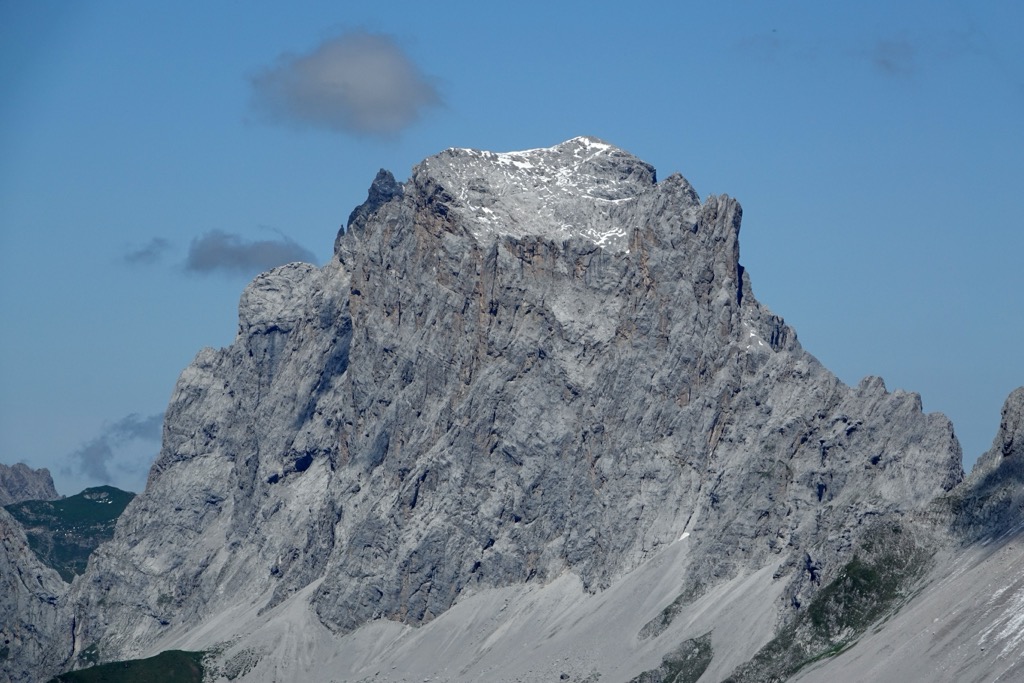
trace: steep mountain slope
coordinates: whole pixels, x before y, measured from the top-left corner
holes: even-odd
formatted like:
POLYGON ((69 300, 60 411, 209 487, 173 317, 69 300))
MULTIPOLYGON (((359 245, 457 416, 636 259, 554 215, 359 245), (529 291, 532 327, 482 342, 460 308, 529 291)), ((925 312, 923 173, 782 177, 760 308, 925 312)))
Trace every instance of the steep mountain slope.
POLYGON ((100 543, 112 538, 116 520, 135 495, 110 486, 101 486, 86 489, 76 495, 54 501, 42 500, 29 500, 4 507, 24 528, 30 547, 46 565, 56 570, 64 580, 70 582, 74 576, 83 573, 89 556, 100 543))
MULTIPOLYGON (((740 205, 725 195, 703 200, 679 174, 657 183, 653 167, 593 138, 577 138, 551 148, 504 154, 453 149, 423 161, 401 185, 384 171, 336 244, 336 257, 322 269, 295 263, 259 276, 240 297, 238 337, 228 349, 204 349, 181 375, 165 417, 163 446, 147 483, 65 600, 75 628, 54 634, 54 652, 70 652, 62 667, 87 650, 104 661, 149 655, 164 649, 217 649, 223 671, 252 680, 372 676, 385 663, 410 676, 432 672, 451 679, 531 680, 540 672, 627 680, 682 652, 698 652, 706 680, 721 680, 754 654, 848 567, 859 547, 894 524, 913 524, 929 503, 961 482, 960 449, 946 417, 922 413, 918 395, 888 390, 877 377, 847 388, 799 346, 794 332, 756 300, 739 258, 740 205), (533 649, 528 670, 520 658, 526 646, 533 649)), ((906 536, 927 555, 928 537, 906 536)))
POLYGON ((66 661, 70 653, 69 649, 60 650, 54 649, 70 645, 70 641, 60 636, 71 632, 70 620, 57 606, 67 588, 56 571, 44 565, 30 549, 24 531, 15 519, 4 509, 0 507, 0 680, 22 683, 37 681, 45 676, 39 672, 66 661))
POLYGON ((940 555, 920 594, 906 607, 847 652, 808 671, 797 680, 811 682, 927 680, 937 682, 1024 680, 1024 553, 1021 464, 1024 459, 1024 386, 1014 391, 1004 403, 999 431, 990 450, 980 459, 966 482, 949 496, 937 502, 938 509, 956 516, 953 527, 967 545, 950 547, 940 555))
POLYGON ((55 488, 50 472, 45 468, 35 470, 22 463, 17 463, 11 466, 0 463, 0 507, 28 500, 54 500, 60 497, 55 488))
POLYGON ((1002 409, 999 430, 990 449, 978 460, 968 480, 949 499, 950 511, 955 517, 954 528, 967 539, 974 540, 1018 532, 1024 522, 1024 386, 1010 393, 1002 409))

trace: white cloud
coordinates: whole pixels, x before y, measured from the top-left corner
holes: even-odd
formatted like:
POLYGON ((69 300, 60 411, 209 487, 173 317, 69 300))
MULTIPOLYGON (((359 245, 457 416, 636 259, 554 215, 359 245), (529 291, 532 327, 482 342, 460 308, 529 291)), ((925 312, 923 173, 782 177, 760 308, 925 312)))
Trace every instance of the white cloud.
POLYGON ((440 105, 441 98, 433 85, 390 36, 357 31, 346 33, 326 41, 307 54, 286 54, 252 78, 253 107, 272 122, 325 129, 359 135, 391 136, 419 120, 423 108, 440 105))
POLYGON ((198 273, 222 272, 245 275, 254 275, 284 264, 297 261, 315 263, 316 259, 312 253, 289 238, 283 236, 275 240, 248 241, 237 235, 215 230, 194 239, 191 243, 185 265, 187 271, 198 273))
POLYGON ((69 456, 73 467, 65 469, 66 473, 74 472, 104 483, 110 483, 113 479, 109 466, 114 462, 118 448, 130 441, 139 440, 160 442, 161 436, 161 428, 164 415, 160 413, 144 417, 133 413, 104 428, 100 435, 86 442, 69 456))
POLYGON ((160 237, 155 237, 143 247, 131 250, 124 254, 123 258, 126 263, 134 265, 147 265, 157 263, 171 246, 169 241, 160 237))

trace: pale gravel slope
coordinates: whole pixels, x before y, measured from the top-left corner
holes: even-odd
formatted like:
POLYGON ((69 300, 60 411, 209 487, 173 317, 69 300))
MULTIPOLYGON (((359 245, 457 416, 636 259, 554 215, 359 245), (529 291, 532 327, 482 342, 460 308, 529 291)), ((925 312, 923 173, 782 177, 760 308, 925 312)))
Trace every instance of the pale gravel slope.
POLYGON ((643 566, 597 595, 586 593, 577 577, 567 573, 544 585, 531 584, 486 590, 464 599, 432 623, 416 628, 385 620, 373 621, 342 637, 333 634, 319 623, 308 604, 315 585, 308 588, 264 616, 231 614, 215 618, 201 628, 201 634, 164 642, 161 647, 199 648, 210 632, 237 632, 238 642, 225 648, 220 658, 222 673, 213 680, 226 681, 225 671, 248 683, 293 679, 324 681, 516 681, 559 680, 563 674, 576 681, 598 672, 604 680, 625 680, 659 664, 662 655, 684 639, 713 631, 713 644, 720 656, 707 674, 710 680, 720 679, 755 652, 776 622, 773 601, 781 592, 785 582, 771 580, 772 567, 734 579, 713 589, 658 637, 641 641, 636 633, 682 590, 679 582, 689 544, 679 540, 643 566))
POLYGON ((1024 680, 1024 541, 1018 531, 1014 534, 974 547, 953 557, 945 555, 931 575, 923 591, 912 602, 861 639, 852 649, 793 678, 800 683, 900 683, 908 681, 939 683, 1011 682, 1024 680))

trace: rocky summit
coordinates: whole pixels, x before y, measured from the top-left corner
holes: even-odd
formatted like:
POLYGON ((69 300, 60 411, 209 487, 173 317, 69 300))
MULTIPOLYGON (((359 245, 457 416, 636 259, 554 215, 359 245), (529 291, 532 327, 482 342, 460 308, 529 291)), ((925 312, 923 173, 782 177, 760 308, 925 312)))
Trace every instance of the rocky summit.
MULTIPOLYGON (((53 572, 36 569, 45 582, 20 589, 17 613, 40 622, 31 642, 9 628, 5 672, 13 681, 32 680, 92 663, 144 658, 170 649, 204 653, 207 680, 693 681, 782 680, 855 645, 870 625, 897 612, 957 548, 981 542, 989 518, 1010 529, 1017 499, 986 508, 972 493, 998 489, 998 478, 962 484, 961 449, 945 416, 923 413, 918 394, 888 390, 878 377, 847 387, 799 345, 795 331, 758 301, 739 257, 740 204, 729 196, 700 197, 680 174, 658 181, 653 167, 611 144, 583 136, 550 148, 504 153, 451 148, 418 164, 403 184, 383 170, 336 240, 334 258, 322 268, 293 263, 258 276, 241 295, 237 338, 227 349, 203 349, 182 373, 166 412, 162 447, 144 491, 128 505, 111 540, 96 549, 84 574, 57 591, 53 572)), ((1017 471, 999 454, 986 458, 986 472, 1017 471)), ((12 560, 31 562, 17 537, 12 560)))
POLYGON ((56 490, 49 470, 45 468, 33 469, 22 463, 17 463, 11 466, 0 463, 0 507, 29 500, 49 501, 61 498, 56 490))

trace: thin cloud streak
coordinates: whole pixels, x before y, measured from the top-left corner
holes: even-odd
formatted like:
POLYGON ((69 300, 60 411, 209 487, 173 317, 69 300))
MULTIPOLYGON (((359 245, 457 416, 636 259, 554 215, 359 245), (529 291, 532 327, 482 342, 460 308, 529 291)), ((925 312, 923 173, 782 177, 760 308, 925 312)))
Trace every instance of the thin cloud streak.
POLYGON ((306 55, 285 54, 280 56, 275 64, 264 69, 251 79, 253 108, 271 122, 322 129, 362 136, 391 137, 415 123, 425 108, 441 105, 441 97, 434 86, 390 36, 354 31, 327 40, 306 55))
POLYGON ((169 241, 160 237, 155 237, 143 247, 131 250, 124 254, 123 259, 125 263, 132 265, 151 265, 160 261, 171 245, 169 241))
POLYGON ((113 478, 109 468, 116 456, 116 449, 127 442, 134 440, 159 441, 161 437, 161 430, 164 414, 160 413, 144 417, 133 413, 104 428, 100 435, 90 440, 68 456, 71 466, 65 469, 65 473, 75 472, 100 482, 109 483, 113 478))
POLYGON ((884 73, 891 75, 904 75, 914 73, 915 67, 916 47, 906 39, 900 38, 898 39, 883 39, 876 42, 871 50, 870 59, 873 66, 884 73))
POLYGON ((286 236, 282 236, 276 240, 247 241, 238 235, 215 230, 194 239, 191 243, 185 265, 185 270, 192 273, 207 274, 217 272, 240 275, 252 275, 269 270, 278 266, 297 261, 316 263, 314 254, 286 236))

